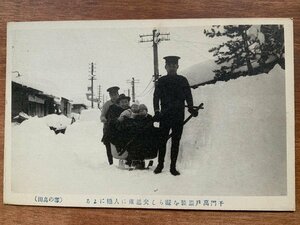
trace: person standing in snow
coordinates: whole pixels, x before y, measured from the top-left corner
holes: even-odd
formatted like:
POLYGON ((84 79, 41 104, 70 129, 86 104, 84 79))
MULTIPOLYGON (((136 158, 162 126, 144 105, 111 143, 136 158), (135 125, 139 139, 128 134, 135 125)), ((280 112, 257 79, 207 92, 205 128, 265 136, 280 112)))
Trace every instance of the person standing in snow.
POLYGON ((105 140, 105 136, 107 135, 108 127, 108 120, 107 113, 110 107, 116 103, 119 97, 119 93, 118 92, 120 88, 116 86, 115 86, 107 89, 107 92, 109 92, 110 100, 109 100, 106 102, 104 104, 102 108, 100 119, 103 124, 103 134, 102 141, 104 144, 106 148, 107 156, 109 164, 112 165, 113 163, 113 159, 111 151, 111 147, 109 142, 105 140))
POLYGON ((178 61, 181 58, 177 56, 168 56, 164 58, 166 63, 165 68, 168 74, 159 78, 156 84, 154 93, 153 104, 155 113, 154 120, 160 121, 161 137, 159 148, 158 164, 154 172, 156 174, 161 173, 164 167, 164 161, 166 150, 166 145, 170 130, 172 130, 171 161, 170 171, 173 176, 180 175, 176 168, 176 165, 181 137, 183 130, 183 126, 185 107, 185 101, 187 102, 188 110, 194 117, 198 116, 198 111, 193 108, 193 99, 188 81, 185 77, 177 74, 178 66, 179 68, 178 61))

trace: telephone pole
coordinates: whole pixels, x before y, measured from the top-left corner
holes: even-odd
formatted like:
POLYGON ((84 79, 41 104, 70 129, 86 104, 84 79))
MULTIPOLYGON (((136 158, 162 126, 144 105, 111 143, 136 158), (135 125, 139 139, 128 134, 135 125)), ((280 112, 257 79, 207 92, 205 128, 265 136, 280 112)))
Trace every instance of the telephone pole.
MULTIPOLYGON (((128 81, 126 82, 131 84, 132 91, 131 89, 132 94, 131 92, 132 96, 132 102, 135 102, 135 84, 140 82, 138 81, 140 80, 135 80, 135 79, 133 76, 131 80, 126 80, 128 81)), ((130 94, 130 89, 128 89, 128 94, 130 94)))
POLYGON ((101 85, 99 85, 98 88, 98 108, 100 108, 101 98, 101 85))
POLYGON ((91 63, 91 67, 90 74, 91 72, 90 77, 89 81, 90 79, 91 81, 91 107, 94 108, 94 89, 93 91, 94 87, 93 88, 94 84, 94 80, 96 80, 94 72, 95 72, 95 66, 93 62, 91 63))
POLYGON ((135 102, 135 81, 133 76, 132 79, 131 83, 132 87, 132 102, 135 102))
POLYGON ((169 37, 170 33, 160 33, 157 29, 153 29, 152 34, 140 35, 139 35, 141 39, 140 42, 152 42, 153 46, 153 55, 154 69, 154 73, 153 78, 154 76, 154 82, 156 82, 159 78, 158 59, 158 43, 162 41, 169 41, 170 39, 169 37), (149 39, 143 39, 146 37, 152 37, 149 39))
POLYGON ((103 93, 102 102, 102 108, 105 102, 105 97, 103 93))

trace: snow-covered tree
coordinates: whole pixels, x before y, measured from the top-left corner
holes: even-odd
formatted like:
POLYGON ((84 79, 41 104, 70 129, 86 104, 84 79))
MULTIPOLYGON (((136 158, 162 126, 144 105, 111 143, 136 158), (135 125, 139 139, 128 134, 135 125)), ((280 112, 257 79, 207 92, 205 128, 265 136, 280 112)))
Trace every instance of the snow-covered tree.
POLYGON ((204 30, 205 35, 212 38, 215 37, 225 36, 229 38, 229 40, 220 45, 209 50, 209 52, 213 52, 213 55, 218 58, 214 61, 218 64, 221 65, 220 69, 214 71, 216 75, 216 79, 221 80, 229 80, 230 78, 234 78, 237 73, 241 76, 242 71, 236 71, 240 68, 246 66, 247 72, 249 75, 253 74, 253 67, 251 61, 255 59, 255 56, 249 48, 250 44, 251 45, 249 36, 247 35, 247 31, 252 25, 240 25, 236 26, 230 25, 228 26, 214 26, 209 30, 204 30))
POLYGON ((278 62, 284 69, 284 51, 283 30, 283 26, 271 25, 229 25, 227 26, 212 26, 212 28, 208 30, 204 30, 205 35, 212 38, 217 37, 227 37, 228 40, 222 44, 209 50, 217 58, 215 61, 220 67, 219 69, 215 70, 216 80, 227 80, 236 78, 243 75, 254 75, 263 72, 267 72, 278 62))
POLYGON ((285 59, 284 54, 285 56, 284 39, 284 29, 282 25, 262 25, 260 28, 261 33, 264 35, 264 39, 265 41, 261 44, 260 49, 261 47, 261 56, 259 60, 261 67, 268 67, 269 64, 273 65, 278 64, 284 69, 285 67, 285 59))

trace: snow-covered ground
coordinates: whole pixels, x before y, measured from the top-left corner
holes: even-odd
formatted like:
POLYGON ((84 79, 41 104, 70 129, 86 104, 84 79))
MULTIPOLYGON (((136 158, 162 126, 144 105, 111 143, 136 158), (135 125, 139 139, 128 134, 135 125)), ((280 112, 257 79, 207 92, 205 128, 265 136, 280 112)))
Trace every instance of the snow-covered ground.
POLYGON ((178 165, 181 175, 174 177, 169 172, 169 149, 166 158, 166 164, 163 173, 157 175, 153 174, 153 169, 141 171, 129 171, 117 169, 118 160, 114 160, 114 165, 108 166, 104 145, 100 141, 102 134, 102 125, 99 119, 100 111, 95 109, 84 111, 77 122, 67 126, 65 135, 61 134, 56 135, 48 128, 49 118, 32 118, 19 125, 14 125, 12 129, 12 192, 29 193, 94 194, 111 194, 184 195, 245 195, 282 195, 286 193, 286 141, 284 71, 277 67, 271 73, 250 77, 242 77, 238 79, 206 86, 193 90, 195 105, 203 101, 205 109, 201 111, 198 117, 191 120, 185 127, 181 143, 178 165))

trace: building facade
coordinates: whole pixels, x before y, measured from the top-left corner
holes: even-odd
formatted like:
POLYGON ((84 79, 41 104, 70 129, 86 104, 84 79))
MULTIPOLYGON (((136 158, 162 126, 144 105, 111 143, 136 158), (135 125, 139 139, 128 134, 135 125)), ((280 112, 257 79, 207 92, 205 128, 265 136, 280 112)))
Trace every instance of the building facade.
MULTIPOLYGON (((12 97, 11 101, 12 118, 18 116, 21 112, 25 113, 30 116, 36 116, 41 117, 45 116, 49 114, 56 113, 57 104, 56 101, 57 97, 47 94, 43 93, 43 91, 32 88, 13 81, 12 82, 12 90, 11 97, 12 97)), ((60 98, 60 109, 62 114, 69 116, 71 112, 71 104, 69 100, 65 98, 60 98)))

